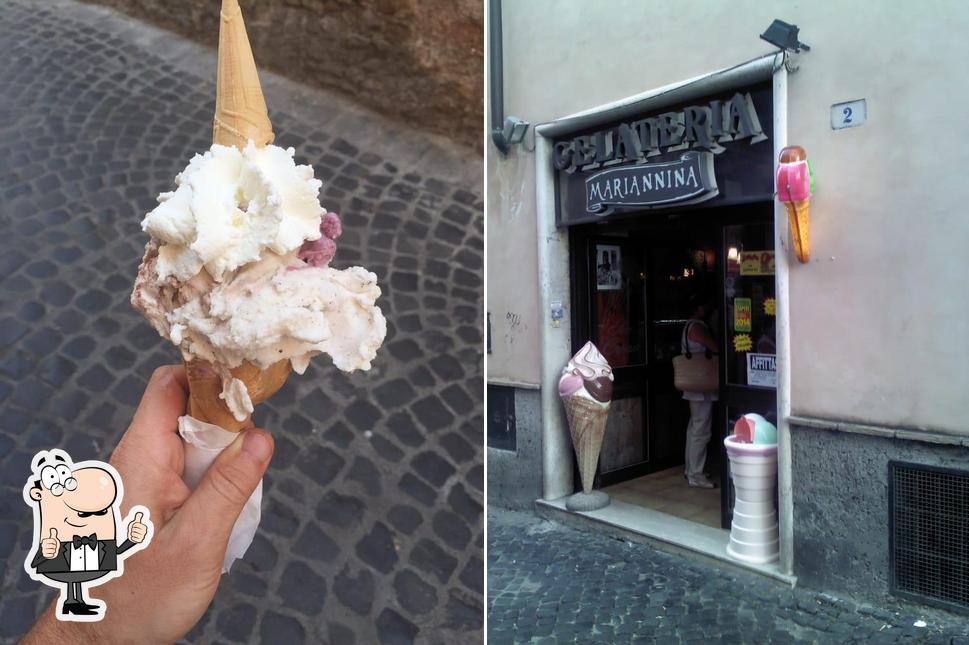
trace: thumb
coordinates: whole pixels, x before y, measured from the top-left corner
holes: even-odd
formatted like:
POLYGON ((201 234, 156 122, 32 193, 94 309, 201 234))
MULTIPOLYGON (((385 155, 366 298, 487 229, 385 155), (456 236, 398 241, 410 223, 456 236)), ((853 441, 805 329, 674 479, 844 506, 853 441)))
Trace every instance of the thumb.
POLYGON ((179 531, 192 535, 200 556, 221 562, 231 530, 243 507, 262 478, 274 450, 274 442, 269 434, 262 429, 250 428, 239 435, 216 459, 208 469, 196 489, 188 498, 174 519, 179 531))
POLYGON ((141 512, 137 512, 134 518, 134 522, 137 523, 142 523, 143 517, 143 513, 141 512))
POLYGON ((56 528, 51 528, 50 531, 50 539, 57 539, 57 532, 56 528))

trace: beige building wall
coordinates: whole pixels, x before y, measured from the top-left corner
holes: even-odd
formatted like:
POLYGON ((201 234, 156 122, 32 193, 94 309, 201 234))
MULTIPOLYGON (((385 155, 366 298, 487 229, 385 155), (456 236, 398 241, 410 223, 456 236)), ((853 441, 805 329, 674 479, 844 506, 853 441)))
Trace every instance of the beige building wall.
MULTIPOLYGON (((963 115, 969 94, 963 37, 969 30, 969 5, 952 0, 925 2, 767 2, 762 0, 649 2, 614 0, 593 3, 534 0, 503 2, 505 111, 536 124, 738 63, 772 51, 758 36, 775 17, 797 24, 812 50, 798 58, 800 69, 789 77, 788 140, 806 147, 818 184, 811 206, 812 258, 810 264, 791 266, 792 414, 969 434, 963 419, 969 412, 969 287, 963 263, 969 243, 969 215, 965 207, 968 127, 963 115), (869 120, 859 128, 833 131, 830 126, 831 104, 866 98, 869 120)), ((488 291, 494 353, 489 358, 490 380, 537 381, 538 324, 549 324, 545 312, 537 312, 536 244, 533 154, 519 147, 505 160, 489 144, 488 291), (505 324, 513 311, 521 316, 514 333, 505 324)))
MULTIPOLYGON (((487 291, 492 353, 488 355, 488 377, 490 383, 537 387, 540 381, 540 362, 538 306, 538 276, 536 254, 535 193, 535 168, 533 155, 518 145, 512 147, 507 157, 499 159, 500 155, 489 140, 490 151, 488 155, 487 264, 488 270, 487 291)), ((527 138, 530 143, 533 133, 529 132, 527 138)))

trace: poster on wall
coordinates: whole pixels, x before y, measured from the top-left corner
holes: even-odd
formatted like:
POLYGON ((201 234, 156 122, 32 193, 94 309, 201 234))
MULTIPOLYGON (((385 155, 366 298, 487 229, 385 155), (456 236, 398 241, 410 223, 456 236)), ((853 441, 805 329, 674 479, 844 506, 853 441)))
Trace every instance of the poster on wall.
POLYGON ((616 290, 621 290, 621 247, 617 245, 610 245, 596 244, 596 278, 597 290, 601 291, 616 290))
POLYGON ((776 354, 748 353, 746 357, 747 365, 747 384, 753 386, 777 388, 776 354))
POLYGON ((774 251, 744 251, 740 253, 740 276, 755 276, 774 275, 775 271, 775 260, 774 251))

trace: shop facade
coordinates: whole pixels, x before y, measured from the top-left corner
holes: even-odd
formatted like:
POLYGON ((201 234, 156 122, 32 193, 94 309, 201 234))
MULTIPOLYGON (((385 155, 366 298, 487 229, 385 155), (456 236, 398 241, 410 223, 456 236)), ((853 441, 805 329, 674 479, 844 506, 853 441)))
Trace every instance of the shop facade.
POLYGON ((489 363, 489 502, 587 523, 591 529, 636 533, 709 556, 731 520, 731 489, 720 442, 738 415, 757 411, 775 422, 779 432, 777 505, 781 551, 779 563, 760 570, 781 580, 873 597, 896 596, 958 608, 967 600, 969 569, 944 574, 944 566, 965 567, 943 542, 969 538, 969 505, 957 503, 969 472, 969 433, 963 424, 969 341, 963 340, 969 306, 959 292, 954 238, 969 231, 945 182, 954 180, 967 150, 934 132, 930 123, 947 112, 940 93, 957 69, 944 59, 927 66, 861 45, 895 39, 929 59, 925 16, 852 14, 839 21, 815 6, 777 17, 761 4, 742 3, 727 14, 684 24, 668 13, 639 16, 651 28, 649 40, 634 40, 628 13, 544 16, 552 36, 535 36, 539 6, 506 5, 503 19, 506 111, 536 123, 533 136, 504 156, 489 149, 488 265, 489 363), (695 514, 655 503, 659 488, 638 485, 682 468, 686 406, 672 387, 671 358, 677 354, 691 294, 707 293, 716 308, 710 320, 721 349, 721 384, 707 463, 720 486, 695 514), (595 484, 614 498, 609 508, 569 518, 561 501, 577 489, 572 448, 555 384, 569 355, 591 339, 615 369, 615 394, 595 484), (812 258, 801 264, 791 249, 787 210, 774 196, 773 178, 779 151, 790 143, 806 148, 819 184, 811 206, 812 258), (788 57, 746 33, 778 17, 799 24, 812 52, 788 57), (835 123, 837 104, 856 106, 864 98, 862 125, 835 123), (595 34, 598 28, 610 30, 608 56, 591 37, 569 47, 563 33, 595 34), (916 508, 933 508, 930 527, 916 508))

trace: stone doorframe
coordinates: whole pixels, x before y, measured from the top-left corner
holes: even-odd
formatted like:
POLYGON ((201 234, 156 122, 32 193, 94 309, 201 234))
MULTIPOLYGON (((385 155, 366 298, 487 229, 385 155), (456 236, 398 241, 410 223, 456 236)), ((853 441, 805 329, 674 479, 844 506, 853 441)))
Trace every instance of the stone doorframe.
MULTIPOLYGON (((552 162, 552 140, 564 135, 691 100, 769 80, 773 83, 773 136, 775 169, 780 150, 787 145, 787 80, 789 64, 784 53, 778 52, 734 66, 649 91, 536 126, 536 206, 540 308, 541 382, 543 500, 551 501, 573 493, 572 449, 563 409, 556 389, 561 370, 571 355, 571 312, 568 231, 555 227, 555 180, 552 162), (553 302, 561 302, 565 315, 559 327, 553 326, 550 311, 553 302)), ((787 213, 784 206, 774 200, 777 312, 777 400, 780 555, 779 569, 786 574, 793 574, 793 505, 791 481, 790 390, 789 256, 787 213)))

